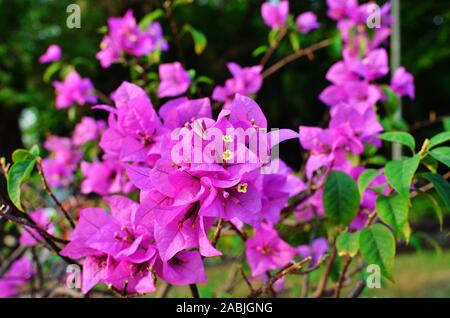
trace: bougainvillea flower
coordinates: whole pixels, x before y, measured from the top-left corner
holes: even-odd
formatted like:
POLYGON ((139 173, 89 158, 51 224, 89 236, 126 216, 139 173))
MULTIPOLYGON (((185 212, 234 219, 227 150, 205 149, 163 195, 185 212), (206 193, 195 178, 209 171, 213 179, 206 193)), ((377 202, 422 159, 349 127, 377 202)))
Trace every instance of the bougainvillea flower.
POLYGON ((358 4, 357 0, 327 0, 328 9, 327 14, 329 17, 335 20, 339 20, 346 17, 350 16, 355 9, 357 8, 358 4))
POLYGON ((121 193, 131 193, 135 188, 126 175, 125 169, 118 159, 107 158, 107 160, 89 163, 91 162, 82 161, 80 167, 84 178, 81 185, 81 192, 85 194, 94 193, 102 195, 121 193))
POLYGON ((272 0, 266 2, 262 4, 261 9, 261 14, 266 25, 274 29, 278 29, 282 27, 286 24, 289 12, 289 2, 286 0, 272 0))
MULTIPOLYGON (((138 287, 144 284, 146 290, 150 288, 148 284, 148 273, 154 261, 156 254, 156 249, 151 243, 153 234, 147 232, 145 227, 138 226, 133 220, 139 205, 128 198, 118 196, 107 197, 111 212, 111 215, 98 208, 91 208, 83 209, 80 213, 80 218, 76 227, 71 236, 72 240, 60 253, 71 258, 94 257, 85 259, 86 275, 96 275, 82 279, 90 281, 112 284, 120 289, 132 282, 129 287, 131 291, 144 292, 138 287), (100 269, 104 269, 112 275, 97 276, 100 269), (133 281, 136 277, 140 279, 133 281)), ((92 284, 87 288, 83 287, 83 292, 87 291, 92 284)))
POLYGON ((50 152, 51 157, 57 161, 65 164, 72 167, 76 166, 82 157, 82 152, 76 149, 73 144, 71 139, 64 137, 53 136, 49 136, 44 143, 44 147, 50 152))
POLYGON ((29 279, 33 276, 33 266, 31 261, 28 257, 24 256, 19 259, 13 262, 11 266, 8 270, 0 279, 0 298, 8 298, 17 296, 19 292, 20 286, 26 284, 29 279))
POLYGON ((112 40, 110 36, 105 36, 101 42, 100 45, 101 50, 96 54, 96 57, 99 61, 102 68, 107 68, 112 64, 115 62, 120 60, 120 50, 117 46, 112 40))
POLYGON ((75 128, 72 137, 73 143, 75 146, 79 146, 83 145, 88 142, 96 140, 101 134, 106 127, 106 123, 103 121, 97 121, 91 117, 83 117, 80 122, 75 128))
POLYGON ((158 89, 158 97, 162 98, 165 97, 172 97, 180 95, 187 91, 191 83, 191 79, 188 73, 178 61, 173 63, 168 63, 159 65, 159 71, 160 83, 158 89))
POLYGON ((193 119, 202 118, 212 118, 212 112, 209 98, 205 98, 190 100, 184 97, 182 97, 172 100, 171 100, 161 106, 159 113, 160 116, 163 121, 165 127, 172 129, 183 127, 187 124, 193 122, 193 119))
POLYGON ((82 105, 86 103, 93 103, 97 102, 97 96, 93 93, 94 87, 90 79, 86 78, 83 78, 74 70, 65 77, 64 82, 54 81, 53 84, 56 90, 56 107, 59 109, 68 108, 75 104, 82 105))
POLYGON ((311 265, 315 265, 319 262, 321 257, 325 255, 325 252, 329 249, 329 245, 327 239, 325 238, 318 238, 314 240, 313 240, 311 244, 312 245, 301 245, 297 247, 297 251, 302 258, 311 257, 312 257, 311 265))
POLYGON ((312 220, 318 217, 324 216, 324 210, 322 196, 324 192, 320 189, 315 192, 299 205, 296 208, 294 212, 295 216, 302 222, 307 222, 312 220))
POLYGON ((184 285, 200 283, 206 283, 207 279, 204 268, 204 265, 200 255, 197 251, 184 251, 179 253, 169 260, 165 262, 157 259, 155 266, 155 270, 160 277, 167 282, 174 285, 184 285))
POLYGON ((376 136, 383 131, 383 126, 378 122, 375 110, 371 107, 361 113, 354 110, 350 105, 341 105, 335 108, 337 110, 332 113, 332 117, 330 121, 329 127, 340 131, 342 135, 347 136, 347 149, 351 150, 355 155, 360 153, 365 149, 361 142, 373 142, 376 136))
POLYGON ((154 22, 145 30, 141 30, 137 24, 133 14, 132 10, 128 10, 123 17, 117 17, 109 18, 108 23, 109 31, 100 44, 101 50, 96 56, 100 62, 102 67, 107 68, 113 63, 119 60, 122 54, 125 53, 134 56, 143 56, 152 52, 158 49, 163 50, 167 50, 168 46, 166 41, 163 38, 161 28, 158 22, 154 22))
MULTIPOLYGON (((53 235, 54 230, 54 226, 49 218, 45 209, 40 209, 29 213, 31 218, 35 221, 37 225, 48 233, 53 235)), ((42 238, 40 234, 35 230, 29 227, 25 227, 25 229, 21 232, 20 241, 20 245, 32 246, 36 245, 38 242, 42 242, 42 238)))
POLYGON ((309 33, 312 30, 316 29, 320 27, 320 23, 317 22, 317 18, 315 14, 312 12, 307 11, 301 14, 297 17, 296 21, 296 25, 300 33, 305 34, 309 33))
POLYGON ((246 95, 253 94, 259 91, 262 85, 263 79, 261 74, 263 67, 260 65, 249 67, 241 67, 235 63, 228 63, 227 66, 230 72, 233 76, 233 78, 227 80, 224 86, 216 86, 213 92, 212 99, 225 102, 224 107, 228 109, 237 94, 246 95))
POLYGON ((61 47, 55 44, 54 44, 49 46, 44 54, 40 56, 39 61, 40 64, 44 64, 46 63, 58 61, 61 57, 62 53, 61 47))
POLYGON ((48 183, 51 188, 62 187, 68 186, 73 180, 74 176, 74 172, 73 167, 69 166, 67 163, 63 162, 53 159, 49 158, 42 159, 42 168, 46 179, 48 183))
POLYGON ((354 72, 365 78, 365 79, 370 81, 385 76, 389 71, 388 61, 388 57, 385 49, 381 48, 369 52, 363 59, 353 62, 351 68, 354 72))
POLYGON ((248 239, 246 242, 246 257, 252 272, 252 276, 257 276, 265 273, 268 271, 281 268, 287 265, 291 261, 292 261, 296 253, 295 249, 288 244, 279 237, 277 232, 273 229, 271 225, 265 224, 261 224, 261 226, 255 229, 253 238, 248 239))
POLYGON ((304 182, 293 174, 292 169, 287 166, 283 161, 278 159, 274 166, 279 168, 269 173, 267 172, 263 175, 262 188, 261 190, 262 194, 262 206, 261 221, 265 220, 276 225, 279 220, 281 210, 287 206, 289 198, 300 193, 307 188, 304 182))
POLYGON ((144 90, 138 86, 124 81, 119 88, 114 92, 113 97, 115 104, 115 108, 105 105, 98 105, 93 108, 108 110, 110 113, 108 123, 108 127, 101 137, 100 146, 106 153, 113 154, 125 162, 143 162, 152 163, 160 157, 160 149, 159 138, 163 128, 160 120, 144 90))
POLYGON ((414 78, 412 74, 406 71, 405 67, 400 67, 395 70, 394 74, 391 80, 391 87, 395 93, 401 96, 408 96, 412 99, 414 99, 415 95, 414 78))
POLYGON ((364 81, 356 80, 348 80, 339 85, 331 85, 325 88, 321 93, 319 97, 322 102, 333 108, 331 112, 335 111, 334 107, 342 104, 351 105, 353 109, 359 112, 364 112, 375 105, 382 97, 382 95, 379 88, 364 81))
POLYGON ((306 163, 306 176, 311 179, 315 171, 323 167, 329 167, 333 164, 338 164, 345 160, 345 155, 346 153, 345 148, 348 138, 344 135, 342 135, 340 131, 333 129, 325 129, 314 127, 300 126, 299 138, 301 144, 304 149, 311 150, 311 154, 306 163))

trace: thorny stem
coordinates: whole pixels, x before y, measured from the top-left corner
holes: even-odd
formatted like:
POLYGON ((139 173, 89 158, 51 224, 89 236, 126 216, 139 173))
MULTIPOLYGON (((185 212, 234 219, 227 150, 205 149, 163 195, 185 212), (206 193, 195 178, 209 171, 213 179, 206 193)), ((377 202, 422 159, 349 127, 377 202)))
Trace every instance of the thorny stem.
POLYGON ((310 56, 313 52, 331 45, 333 41, 330 39, 326 39, 322 41, 314 44, 307 48, 299 50, 287 56, 280 60, 264 71, 262 75, 264 79, 268 77, 273 74, 286 65, 304 56, 310 56))
POLYGON ((56 197, 51 190, 47 182, 42 166, 41 160, 39 158, 37 161, 38 172, 41 179, 42 184, 44 188, 44 189, 50 197, 59 208, 62 212, 72 228, 73 229, 75 229, 75 223, 74 221, 68 212, 62 205, 61 203, 56 197))

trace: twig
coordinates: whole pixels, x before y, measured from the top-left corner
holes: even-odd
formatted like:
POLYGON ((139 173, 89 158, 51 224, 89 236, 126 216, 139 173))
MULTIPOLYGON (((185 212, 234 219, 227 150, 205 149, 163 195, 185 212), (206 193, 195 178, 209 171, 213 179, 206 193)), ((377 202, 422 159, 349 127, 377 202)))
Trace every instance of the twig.
POLYGON ((191 291, 192 297, 195 298, 200 298, 199 292, 196 284, 190 284, 189 286, 191 291))
POLYGON ((328 46, 331 45, 332 41, 331 39, 326 39, 322 41, 314 44, 307 48, 300 50, 289 55, 285 57, 264 71, 262 75, 264 79, 268 77, 276 72, 283 67, 291 62, 295 61, 297 59, 311 54, 315 51, 328 46))
POLYGON ((309 286, 309 276, 307 273, 303 278, 302 290, 300 296, 302 298, 306 298, 308 296, 309 286))
POLYGON ((314 298, 317 298, 322 297, 324 290, 325 290, 329 275, 333 264, 337 254, 336 241, 336 237, 333 242, 333 247, 326 267, 316 290, 313 295, 314 298))
POLYGON ((214 247, 215 247, 218 242, 223 226, 223 219, 221 218, 219 218, 214 235, 212 242, 211 242, 214 247))
MULTIPOLYGON (((23 218, 14 216, 8 213, 6 213, 0 209, 0 216, 1 216, 8 220, 23 226, 27 226, 36 230, 55 253, 62 259, 69 264, 77 264, 79 263, 70 258, 60 255, 61 248, 54 243, 56 242, 68 244, 68 241, 55 237, 44 230, 37 225, 27 214, 23 213, 16 209, 18 213, 24 216, 23 218)), ((6 202, 3 197, 1 198, 6 202)), ((7 206, 11 208, 11 205, 7 206)))
POLYGON ((239 269, 240 272, 242 277, 249 288, 251 292, 251 294, 254 294, 255 290, 252 285, 250 281, 246 275, 242 267, 242 265, 239 269))
POLYGON ((242 231, 241 231, 231 222, 229 222, 229 223, 231 227, 241 238, 244 242, 248 239, 248 237, 246 233, 242 231))
POLYGON ((168 283, 164 283, 162 287, 158 292, 156 296, 156 298, 166 298, 169 292, 172 287, 172 285, 168 283))
POLYGON ((36 265, 38 277, 39 287, 42 290, 44 287, 44 277, 42 267, 39 258, 39 256, 37 255, 35 247, 33 246, 31 249, 32 255, 34 262, 36 265))
POLYGON ((440 123, 449 118, 450 118, 450 114, 445 115, 437 117, 436 117, 435 113, 431 113, 429 119, 424 121, 413 123, 415 124, 412 124, 409 130, 410 132, 424 128, 426 128, 435 124, 436 124, 440 123))
POLYGON ((259 64, 264 66, 269 60, 275 51, 279 46, 282 40, 286 34, 287 32, 287 27, 285 27, 281 29, 276 38, 274 42, 270 44, 270 47, 262 58, 259 64))
POLYGON ((44 189, 54 202, 59 208, 62 212, 72 228, 75 229, 75 223, 74 221, 68 212, 62 205, 61 203, 56 197, 51 190, 47 182, 42 166, 41 159, 37 160, 37 164, 38 170, 44 189))
POLYGON ((354 288, 349 294, 347 297, 348 298, 357 298, 363 291, 366 285, 365 281, 363 280, 362 280, 358 282, 354 288))
MULTIPOLYGON (((420 193, 429 191, 430 190, 434 188, 434 185, 431 183, 429 183, 421 187, 415 191, 411 192, 410 197, 411 198, 413 198, 420 194, 420 193)), ((443 178, 446 180, 450 178, 450 171, 443 175, 443 178)))
POLYGON ((334 295, 335 298, 339 298, 340 296, 341 289, 343 285, 346 275, 346 273, 351 263, 353 258, 348 256, 341 271, 340 275, 336 284, 334 295))
POLYGON ((7 271, 14 261, 18 259, 22 256, 26 249, 26 246, 20 245, 19 244, 18 248, 13 251, 4 262, 2 262, 0 270, 0 277, 2 277, 6 271, 7 271))
POLYGON ((97 89, 95 89, 94 92, 97 97, 98 97, 101 102, 108 105, 112 105, 113 103, 109 97, 105 94, 99 90, 97 89))
POLYGON ((310 262, 312 259, 311 257, 307 257, 291 265, 289 265, 283 269, 279 271, 268 280, 265 284, 250 295, 249 297, 259 297, 261 294, 266 293, 271 290, 273 286, 278 280, 292 272, 293 272, 299 269, 306 263, 310 262))

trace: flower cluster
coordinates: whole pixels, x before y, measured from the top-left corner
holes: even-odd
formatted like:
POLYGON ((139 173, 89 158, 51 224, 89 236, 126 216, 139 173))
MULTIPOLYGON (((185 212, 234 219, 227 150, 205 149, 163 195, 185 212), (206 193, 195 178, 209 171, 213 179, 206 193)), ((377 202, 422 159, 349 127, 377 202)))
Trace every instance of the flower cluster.
MULTIPOLYGON (((372 3, 358 5, 356 1, 349 0, 343 1, 328 0, 328 16, 337 21, 337 25, 344 43, 343 54, 343 59, 332 65, 325 77, 332 83, 323 90, 319 99, 330 108, 330 120, 328 128, 300 126, 300 142, 303 148, 311 152, 306 164, 306 175, 308 179, 323 178, 321 171, 341 170, 347 172, 356 179, 364 169, 353 164, 349 159, 349 155, 361 155, 364 151, 367 144, 379 146, 381 142, 375 137, 384 130, 377 117, 376 108, 377 103, 387 98, 382 89, 375 81, 384 78, 389 72, 388 59, 386 50, 380 47, 389 36, 392 20, 389 15, 390 3, 386 3, 380 10, 380 21, 381 25, 373 30, 373 34, 367 30, 367 18, 378 8, 372 3)), ((296 215, 304 221, 308 221, 317 215, 323 215, 323 209, 321 197, 321 190, 319 190, 297 208, 296 215)), ((391 82, 392 90, 401 96, 414 97, 413 77, 402 67, 395 72, 391 82)), ((374 212, 376 195, 369 188, 363 195, 360 212, 354 221, 353 227, 358 229, 362 228, 369 213, 374 212)), ((382 185, 386 181, 383 176, 378 176, 371 185, 382 185)))
POLYGON ((93 91, 94 87, 90 79, 86 78, 82 78, 77 71, 73 70, 66 76, 63 82, 58 81, 54 81, 53 85, 56 91, 56 106, 58 109, 69 108, 75 104, 82 105, 86 103, 97 103, 97 98, 93 91))
POLYGON ((151 23, 144 31, 137 24, 132 11, 128 10, 123 17, 108 18, 109 33, 103 39, 100 45, 101 51, 97 53, 97 58, 103 68, 107 68, 113 63, 119 61, 124 53, 129 55, 138 57, 146 55, 156 50, 160 50, 164 51, 168 49, 168 44, 162 35, 162 30, 160 24, 156 22, 151 23))
POLYGON ((201 258, 222 255, 208 239, 208 231, 218 218, 241 227, 245 223, 257 228, 278 222, 281 210, 286 206, 289 198, 305 190, 305 184, 279 159, 269 162, 256 150, 250 147, 254 139, 265 155, 278 143, 284 140, 298 137, 297 133, 286 129, 267 133, 267 120, 258 105, 250 98, 237 94, 229 109, 224 109, 214 121, 209 98, 191 99, 184 97, 171 100, 164 104, 157 114, 143 89, 125 81, 112 95, 115 106, 98 105, 93 108, 109 111, 108 124, 99 143, 105 155, 102 162, 82 162, 81 169, 86 178, 82 184, 82 193, 94 192, 104 195, 117 192, 126 193, 136 188, 140 190, 140 202, 136 203, 124 197, 115 196, 104 198, 110 205, 111 215, 100 209, 86 209, 82 212, 71 242, 63 251, 64 255, 75 258, 86 257, 83 278, 85 292, 98 282, 109 284, 121 291, 126 287, 128 292, 141 293, 154 290, 153 273, 172 284, 190 284, 206 281, 201 258), (237 131, 245 131, 248 138, 238 139, 237 131), (111 161, 110 169, 115 169, 114 180, 106 167, 111 161), (199 146, 202 150, 200 160, 194 156, 199 146), (198 247, 198 252, 190 249, 198 247))

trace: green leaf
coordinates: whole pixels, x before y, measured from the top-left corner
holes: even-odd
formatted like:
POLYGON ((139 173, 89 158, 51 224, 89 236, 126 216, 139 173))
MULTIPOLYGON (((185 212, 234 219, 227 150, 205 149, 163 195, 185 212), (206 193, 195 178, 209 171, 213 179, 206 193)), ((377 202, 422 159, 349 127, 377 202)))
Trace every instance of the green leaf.
POLYGON ((252 52, 252 56, 255 57, 256 57, 264 53, 269 49, 267 45, 263 45, 258 47, 252 52))
POLYGON ((413 136, 406 132, 402 132, 398 131, 399 132, 388 132, 380 134, 379 137, 380 138, 386 141, 392 142, 399 143, 408 147, 414 154, 416 145, 413 136))
POLYGON ((438 165, 438 161, 429 155, 425 155, 427 156, 423 157, 420 163, 426 167, 427 167, 427 169, 434 173, 437 172, 438 165))
POLYGON ((389 280, 394 281, 392 273, 394 264, 395 252, 395 239, 393 235, 384 225, 379 224, 375 224, 362 230, 360 236, 360 240, 359 242, 361 255, 367 264, 377 264, 380 268, 382 274, 389 280))
POLYGON ((43 78, 44 82, 48 83, 53 75, 57 73, 61 68, 64 65, 60 62, 54 62, 47 67, 44 73, 43 78))
POLYGON ((446 131, 438 134, 431 138, 428 144, 428 149, 430 149, 440 144, 450 141, 450 131, 446 131))
POLYGON ((450 147, 441 147, 433 149, 429 152, 431 156, 442 163, 443 163, 448 167, 450 167, 450 147))
POLYGON ((410 158, 388 162, 385 167, 385 175, 389 184, 403 196, 408 197, 411 183, 414 175, 418 167, 420 160, 419 154, 410 158))
POLYGON ((295 52, 299 50, 300 48, 300 42, 298 36, 298 32, 296 31, 292 32, 290 32, 289 35, 290 45, 291 43, 292 48, 295 52))
POLYGON ((268 41, 271 47, 272 46, 275 44, 275 43, 279 33, 279 31, 278 29, 274 29, 270 31, 268 35, 268 41))
POLYGON ((332 171, 327 178, 324 188, 323 199, 325 211, 331 222, 335 224, 340 224, 345 226, 349 225, 356 215, 358 211, 360 203, 360 195, 355 181, 348 175, 339 171, 332 171))
POLYGON ((12 155, 12 159, 13 163, 14 163, 25 160, 30 160, 34 158, 34 156, 26 149, 18 149, 14 151, 12 155))
POLYGON ((21 203, 21 186, 29 177, 35 165, 35 159, 31 160, 24 160, 14 163, 10 169, 8 173, 7 188, 8 194, 10 198, 13 203, 19 210, 23 211, 21 203))
POLYGON ((141 30, 147 30, 151 23, 161 17, 164 16, 164 13, 162 9, 157 9, 153 11, 144 16, 139 23, 139 26, 141 30))
POLYGON ((206 47, 207 43, 207 39, 205 35, 201 32, 197 30, 190 25, 185 25, 183 28, 183 32, 189 32, 191 35, 193 39, 194 43, 194 50, 197 55, 199 55, 203 52, 206 47))
POLYGON ((172 8, 174 9, 179 6, 189 4, 191 4, 195 1, 193 0, 175 0, 174 2, 173 0, 172 8))
POLYGON ((369 185, 380 173, 381 172, 375 169, 367 169, 359 176, 358 181, 358 187, 360 195, 362 196, 364 192, 369 185))
POLYGON ((406 224, 408 220, 409 206, 409 200, 397 193, 390 196, 385 196, 381 195, 377 198, 376 205, 376 210, 379 217, 382 221, 393 228, 397 238, 401 238, 401 234, 403 233, 407 236, 404 232, 406 224))
POLYGON ((450 131, 450 117, 448 117, 444 119, 443 122, 443 127, 445 131, 450 131))
POLYGON ((432 208, 433 207, 439 222, 441 232, 443 229, 443 212, 441 207, 436 199, 431 195, 427 193, 422 193, 423 196, 427 198, 427 199, 431 204, 432 208))
POLYGON ((213 85, 214 83, 214 81, 210 78, 206 76, 200 76, 196 79, 197 83, 203 83, 213 85))
POLYGON ((35 145, 31 147, 30 152, 34 157, 36 157, 40 156, 40 149, 38 145, 35 145))
POLYGON ((450 209, 450 183, 444 179, 441 175, 434 173, 427 172, 419 175, 422 177, 432 183, 436 191, 436 192, 439 196, 447 209, 450 209))
POLYGON ((386 158, 380 155, 377 155, 367 159, 367 163, 370 164, 377 165, 381 166, 386 164, 387 160, 386 158))
POLYGON ((30 150, 24 149, 18 149, 14 151, 12 155, 12 159, 13 163, 14 163, 25 160, 31 160, 35 158, 40 155, 40 150, 38 145, 34 145, 30 150))
POLYGON ((350 233, 346 232, 339 235, 336 242, 337 252, 338 250, 338 255, 342 257, 344 256, 355 257, 359 250, 359 242, 360 232, 350 233))

